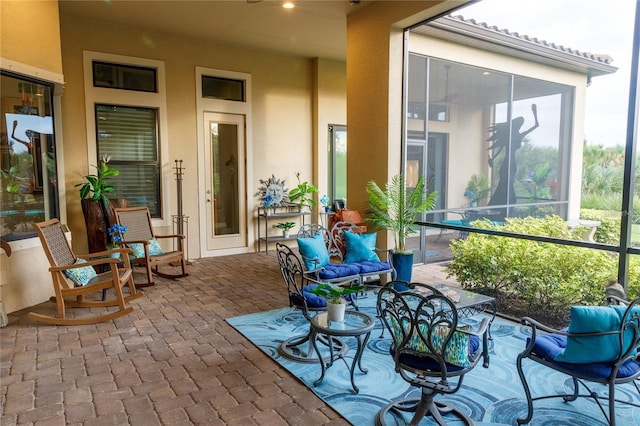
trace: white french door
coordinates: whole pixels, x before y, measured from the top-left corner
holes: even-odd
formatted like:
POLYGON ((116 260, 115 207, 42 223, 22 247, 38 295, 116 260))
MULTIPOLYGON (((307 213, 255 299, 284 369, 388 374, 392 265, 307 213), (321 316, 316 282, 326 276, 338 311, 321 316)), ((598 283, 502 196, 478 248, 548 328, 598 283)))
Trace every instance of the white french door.
POLYGON ((240 114, 204 112, 205 163, 206 241, 206 250, 223 250, 247 247, 246 204, 245 136, 245 116, 240 114))

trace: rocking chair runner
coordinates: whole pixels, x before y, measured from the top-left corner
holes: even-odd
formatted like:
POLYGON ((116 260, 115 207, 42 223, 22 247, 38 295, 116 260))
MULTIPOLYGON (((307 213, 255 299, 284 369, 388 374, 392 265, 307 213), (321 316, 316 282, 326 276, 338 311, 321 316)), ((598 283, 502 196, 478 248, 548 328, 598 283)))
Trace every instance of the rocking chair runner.
POLYGON ((184 235, 173 234, 171 235, 154 235, 149 211, 147 207, 132 207, 130 208, 114 208, 116 220, 119 224, 128 228, 122 237, 122 244, 131 248, 133 244, 141 244, 143 249, 140 256, 136 256, 133 260, 134 265, 146 266, 147 278, 147 283, 143 284, 139 284, 139 287, 151 286, 155 284, 152 280, 152 272, 161 277, 172 279, 182 278, 190 275, 185 270, 186 262, 183 249, 184 239, 184 235), (169 252, 155 252, 150 249, 151 241, 161 239, 167 239, 171 238, 176 241, 177 249, 169 252), (182 273, 178 274, 173 274, 163 273, 159 271, 159 265, 180 264, 182 273))
POLYGON ((137 292, 133 279, 128 254, 130 250, 122 249, 92 253, 87 255, 75 255, 72 251, 58 219, 52 219, 47 221, 33 224, 51 266, 49 270, 52 276, 55 296, 49 299, 57 304, 58 318, 33 312, 29 313, 28 317, 33 320, 54 325, 80 325, 97 323, 110 320, 132 312, 134 308, 125 304, 130 301, 143 295, 142 291, 137 292), (88 266, 108 271, 98 274, 82 286, 76 286, 64 273, 88 266), (66 316, 66 307, 90 308, 110 307, 118 306, 118 310, 95 316, 72 318, 66 316), (85 300, 84 295, 101 292, 112 287, 115 293, 115 298, 110 300, 102 301, 85 300), (130 295, 125 298, 121 289, 126 283, 129 288, 130 295), (115 252, 120 253, 121 259, 108 257, 115 252), (84 263, 77 263, 77 259, 85 259, 84 263), (75 297, 75 300, 64 299, 67 297, 75 297), (121 261, 124 267, 117 267, 121 261))

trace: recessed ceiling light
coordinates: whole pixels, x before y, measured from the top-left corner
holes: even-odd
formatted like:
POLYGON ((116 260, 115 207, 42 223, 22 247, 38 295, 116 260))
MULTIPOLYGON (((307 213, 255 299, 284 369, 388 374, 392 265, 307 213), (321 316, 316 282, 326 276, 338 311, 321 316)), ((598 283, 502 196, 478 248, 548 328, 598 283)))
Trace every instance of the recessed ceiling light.
POLYGON ((287 1, 282 4, 283 9, 284 8, 287 9, 291 9, 295 7, 295 4, 291 1, 287 1))
POLYGON ((484 75, 489 75, 492 74, 488 71, 485 71, 481 74, 484 75))

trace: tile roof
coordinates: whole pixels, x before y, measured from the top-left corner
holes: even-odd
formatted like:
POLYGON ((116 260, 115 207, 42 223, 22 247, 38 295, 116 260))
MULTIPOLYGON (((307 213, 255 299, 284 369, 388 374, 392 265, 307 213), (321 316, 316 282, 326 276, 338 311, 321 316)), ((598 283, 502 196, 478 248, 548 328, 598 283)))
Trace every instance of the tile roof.
POLYGON ((555 50, 593 61, 608 65, 612 65, 613 59, 610 55, 602 54, 598 54, 582 51, 536 38, 525 34, 522 34, 505 29, 501 29, 496 26, 492 26, 484 22, 480 22, 471 18, 467 19, 460 15, 448 15, 445 17, 467 24, 524 41, 555 50))

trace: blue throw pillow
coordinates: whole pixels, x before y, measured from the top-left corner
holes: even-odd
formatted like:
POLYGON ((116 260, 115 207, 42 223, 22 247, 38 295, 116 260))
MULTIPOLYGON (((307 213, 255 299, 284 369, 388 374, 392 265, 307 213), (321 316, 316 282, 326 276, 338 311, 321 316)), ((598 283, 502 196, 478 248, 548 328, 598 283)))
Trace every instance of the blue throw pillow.
MULTIPOLYGON (((600 362, 609 362, 614 360, 618 357, 620 350, 619 337, 618 333, 609 335, 586 337, 573 336, 567 338, 566 348, 556 355, 554 359, 559 362, 582 364, 600 362)), ((570 314, 569 333, 590 333, 612 331, 619 331, 621 324, 621 314, 609 306, 572 306, 570 314)))
MULTIPOLYGON (((82 267, 71 269, 64 271, 65 275, 73 282, 76 287, 86 286, 92 278, 97 276, 95 269, 91 266, 85 266, 87 267, 82 267)), ((86 259, 77 259, 75 264, 87 263, 86 259)))
POLYGON ((328 251, 322 233, 318 233, 312 238, 297 238, 298 248, 303 258, 305 269, 310 270, 322 267, 329 264, 330 261, 328 251))
POLYGON ((348 231, 344 231, 344 236, 346 247, 345 263, 352 263, 364 261, 381 261, 375 252, 376 240, 376 233, 371 233, 362 235, 348 231))

